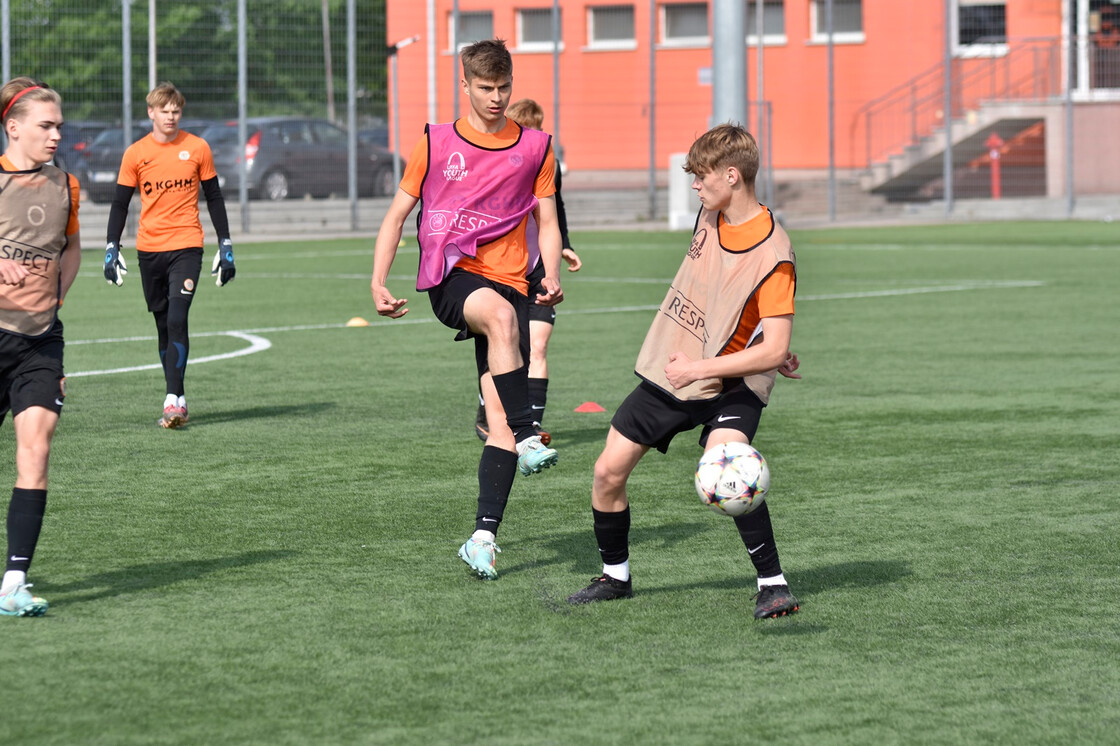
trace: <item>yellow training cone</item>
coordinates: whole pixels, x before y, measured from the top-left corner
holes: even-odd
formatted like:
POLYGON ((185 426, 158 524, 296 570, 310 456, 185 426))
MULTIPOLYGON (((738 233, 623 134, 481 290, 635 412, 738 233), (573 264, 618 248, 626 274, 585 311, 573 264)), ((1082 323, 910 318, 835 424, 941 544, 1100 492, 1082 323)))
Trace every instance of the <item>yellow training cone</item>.
POLYGON ((366 327, 370 325, 367 320, 361 317, 356 316, 347 321, 346 326, 349 327, 366 327))

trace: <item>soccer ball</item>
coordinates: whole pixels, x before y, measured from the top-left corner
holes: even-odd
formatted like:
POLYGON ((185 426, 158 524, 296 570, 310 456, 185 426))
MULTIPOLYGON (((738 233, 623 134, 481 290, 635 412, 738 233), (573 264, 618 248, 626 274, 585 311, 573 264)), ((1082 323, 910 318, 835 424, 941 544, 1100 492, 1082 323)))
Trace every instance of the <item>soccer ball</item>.
POLYGON ((701 500, 715 512, 735 517, 744 514, 756 508, 762 503, 769 488, 770 478, 768 466, 762 455, 750 445, 739 442, 731 442, 709 448, 700 459, 695 474, 695 488, 701 500))

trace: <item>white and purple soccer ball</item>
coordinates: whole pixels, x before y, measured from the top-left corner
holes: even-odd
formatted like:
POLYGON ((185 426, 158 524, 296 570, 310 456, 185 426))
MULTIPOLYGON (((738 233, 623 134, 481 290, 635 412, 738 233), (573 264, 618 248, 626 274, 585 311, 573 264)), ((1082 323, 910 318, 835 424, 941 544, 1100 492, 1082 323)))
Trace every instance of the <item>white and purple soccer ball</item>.
POLYGON ((747 443, 731 442, 715 446, 705 451, 698 464, 695 475, 695 488, 701 500, 715 512, 734 517, 748 513, 762 504, 769 488, 770 476, 767 464, 761 453, 747 443))

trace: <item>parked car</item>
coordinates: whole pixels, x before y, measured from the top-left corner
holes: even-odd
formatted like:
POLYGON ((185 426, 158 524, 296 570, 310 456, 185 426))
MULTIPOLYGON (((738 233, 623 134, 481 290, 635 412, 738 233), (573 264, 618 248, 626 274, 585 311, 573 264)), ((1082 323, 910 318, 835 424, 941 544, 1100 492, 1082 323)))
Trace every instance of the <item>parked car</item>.
POLYGON ((88 180, 88 174, 84 167, 85 161, 83 154, 97 135, 104 130, 111 126, 109 122, 78 120, 80 121, 66 121, 62 127, 61 140, 55 154, 55 164, 78 177, 80 183, 84 186, 88 180))
MULTIPOLYGON (((211 144, 216 168, 223 182, 223 189, 231 200, 238 192, 240 160, 245 159, 247 189, 251 198, 281 200, 309 195, 313 197, 344 196, 348 191, 348 133, 325 119, 292 117, 259 117, 247 119, 247 139, 243 146, 238 140, 238 122, 232 121, 206 129, 201 135, 211 144)), ((359 195, 364 197, 390 195, 396 192, 393 168, 393 153, 387 149, 358 140, 357 146, 357 174, 359 195)))
MULTIPOLYGON (((122 158, 126 147, 124 141, 125 137, 123 127, 115 126, 103 130, 83 151, 83 169, 86 176, 86 182, 79 180, 86 189, 91 201, 96 203, 111 201, 114 195, 122 158)), ((198 135, 215 124, 215 120, 201 119, 185 119, 180 122, 180 129, 198 135)), ((151 131, 151 120, 138 120, 132 127, 132 142, 141 139, 151 131)))

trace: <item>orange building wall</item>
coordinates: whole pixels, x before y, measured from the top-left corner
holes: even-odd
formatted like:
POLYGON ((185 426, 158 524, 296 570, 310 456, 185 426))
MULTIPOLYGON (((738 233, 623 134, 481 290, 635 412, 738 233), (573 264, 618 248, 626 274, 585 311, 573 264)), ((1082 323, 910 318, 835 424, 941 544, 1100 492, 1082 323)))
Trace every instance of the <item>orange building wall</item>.
MULTIPOLYGON (((562 17, 560 65, 560 137, 568 167, 575 169, 646 169, 649 162, 649 2, 634 0, 636 49, 628 51, 594 51, 586 49, 587 11, 588 0, 561 0, 562 17)), ((863 120, 856 115, 861 106, 941 63, 944 55, 944 8, 941 2, 863 0, 864 43, 834 45, 835 156, 839 168, 862 168, 867 164, 863 120)), ((777 169, 820 169, 828 166, 827 45, 811 42, 810 0, 785 0, 786 43, 764 48, 764 98, 773 104, 772 154, 777 169)), ((712 68, 711 45, 700 48, 656 48, 655 150, 657 168, 665 168, 671 153, 684 151, 709 125, 713 88, 700 82, 701 70, 712 68)), ((545 108, 545 129, 555 131, 552 53, 520 53, 516 47, 517 9, 553 7, 551 0, 459 0, 459 11, 493 10, 495 36, 506 39, 514 58, 514 99, 531 96, 545 108)), ((428 115, 427 40, 423 39, 401 51, 399 60, 401 141, 405 153, 420 135, 428 115)), ((1059 35, 1062 9, 1059 0, 1008 0, 1008 34, 1013 37, 1059 35)), ((447 121, 453 117, 453 96, 452 60, 447 51, 451 0, 436 0, 436 46, 437 120, 447 121)), ((427 32, 427 3, 423 0, 388 0, 387 36, 390 42, 427 32)), ((745 49, 749 98, 757 98, 756 49, 745 49)), ((752 109, 747 127, 755 131, 757 120, 752 109)), ((460 98, 460 115, 468 104, 460 98)))

